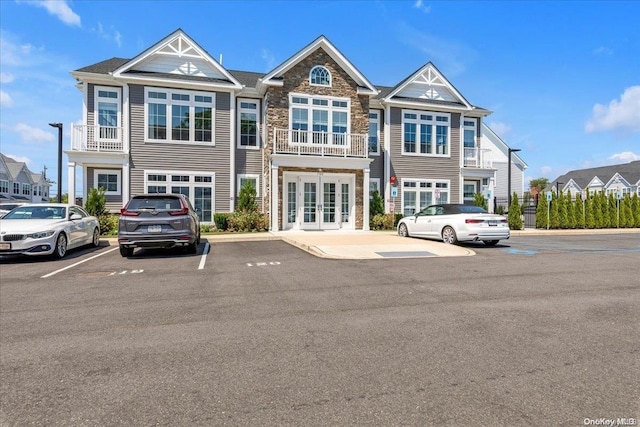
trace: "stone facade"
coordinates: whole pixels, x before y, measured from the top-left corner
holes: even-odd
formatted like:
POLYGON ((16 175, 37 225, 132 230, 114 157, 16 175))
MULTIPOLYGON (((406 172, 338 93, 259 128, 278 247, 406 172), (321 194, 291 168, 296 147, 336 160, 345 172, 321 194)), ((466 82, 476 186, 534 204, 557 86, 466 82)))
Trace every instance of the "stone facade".
MULTIPOLYGON (((293 92, 303 94, 350 98, 350 128, 348 133, 355 134, 369 134, 369 95, 358 95, 357 91, 358 85, 322 48, 318 48, 284 74, 282 87, 268 87, 264 106, 266 113, 267 134, 265 139, 263 173, 263 179, 266 184, 263 196, 263 204, 265 211, 270 213, 271 189, 269 185, 270 165, 270 157, 273 151, 275 129, 289 129, 289 94, 293 92), (331 74, 331 87, 311 86, 309 79, 309 74, 312 68, 320 64, 328 69, 331 74)), ((356 187, 356 209, 357 215, 356 227, 362 229, 362 183, 363 171, 342 171, 340 172, 351 173, 357 172, 356 187)), ((317 169, 308 169, 305 171, 317 171, 317 169)), ((280 216, 278 224, 283 225, 280 216)), ((280 181, 283 173, 279 171, 280 181)), ((279 200, 283 195, 279 194, 279 200)))

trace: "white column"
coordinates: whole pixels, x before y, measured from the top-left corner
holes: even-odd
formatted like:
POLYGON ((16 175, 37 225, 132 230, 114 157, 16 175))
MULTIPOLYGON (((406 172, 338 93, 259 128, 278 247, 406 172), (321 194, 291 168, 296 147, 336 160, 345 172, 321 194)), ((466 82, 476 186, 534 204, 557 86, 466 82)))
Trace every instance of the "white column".
MULTIPOLYGON (((122 200, 122 207, 124 207, 131 197, 130 192, 130 170, 129 155, 124 162, 122 172, 122 178, 121 176, 122 182, 121 190, 122 200)), ((144 191, 146 192, 146 188, 144 191)))
POLYGON ((236 185, 236 166, 235 162, 236 144, 236 125, 237 121, 236 112, 236 101, 235 92, 230 92, 230 122, 231 124, 230 131, 230 199, 229 211, 233 212, 235 207, 236 185))
POLYGON ((279 231, 278 216, 279 210, 278 195, 279 191, 278 180, 278 167, 272 164, 271 167, 271 210, 271 231, 279 231))
POLYGON ((390 204, 391 193, 390 186, 391 166, 390 162, 391 158, 390 151, 390 107, 386 106, 385 110, 384 119, 384 166, 384 182, 380 184, 384 186, 384 196, 385 212, 389 212, 390 204))
POLYGON ((370 201, 369 194, 370 172, 370 168, 364 169, 363 184, 363 231, 369 231, 369 215, 370 207, 369 205, 370 201))
POLYGON ((68 162, 68 191, 69 203, 75 203, 75 193, 76 187, 75 189, 76 171, 76 162, 68 162))

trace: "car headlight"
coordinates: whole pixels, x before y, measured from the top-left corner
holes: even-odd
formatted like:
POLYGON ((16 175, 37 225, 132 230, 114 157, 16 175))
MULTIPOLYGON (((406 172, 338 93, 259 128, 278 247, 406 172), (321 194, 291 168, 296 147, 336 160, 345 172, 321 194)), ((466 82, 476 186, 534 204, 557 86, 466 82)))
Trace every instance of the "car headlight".
POLYGON ((25 236, 28 238, 38 239, 52 236, 55 232, 56 231, 45 231, 43 232, 39 232, 28 234, 25 236))

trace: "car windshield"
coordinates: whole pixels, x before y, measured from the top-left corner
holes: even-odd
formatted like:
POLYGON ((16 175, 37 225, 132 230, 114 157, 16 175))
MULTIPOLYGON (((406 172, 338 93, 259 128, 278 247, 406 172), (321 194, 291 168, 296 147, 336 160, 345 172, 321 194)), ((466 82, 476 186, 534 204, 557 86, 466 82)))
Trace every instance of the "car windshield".
POLYGON ((15 209, 7 214, 2 220, 19 219, 62 219, 66 217, 65 214, 66 208, 57 206, 22 206, 15 209))
POLYGON ((148 209, 153 210, 179 210, 183 208, 179 198, 173 197, 141 197, 139 198, 133 198, 127 207, 127 210, 131 211, 148 209))

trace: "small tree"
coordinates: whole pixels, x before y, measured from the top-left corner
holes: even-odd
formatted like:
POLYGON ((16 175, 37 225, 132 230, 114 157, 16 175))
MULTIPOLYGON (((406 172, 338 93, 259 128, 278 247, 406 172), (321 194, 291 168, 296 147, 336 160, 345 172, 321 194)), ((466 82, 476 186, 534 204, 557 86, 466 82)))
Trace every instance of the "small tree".
POLYGON ((384 203, 382 198, 378 190, 374 190, 372 193, 372 198, 370 202, 370 210, 369 214, 371 219, 376 215, 384 215, 384 203))
POLYGON ((549 220, 550 228, 555 229, 559 228, 560 224, 559 219, 559 210, 558 195, 554 192, 552 197, 549 216, 549 220))
POLYGON ((572 229, 576 229, 576 221, 573 201, 571 192, 567 191, 564 201, 566 207, 567 217, 567 228, 572 229))
POLYGON ((575 228, 585 228, 585 206, 581 194, 577 194, 576 198, 574 202, 574 210, 575 228))
POLYGON ((610 193, 608 197, 608 220, 606 226, 614 228, 619 226, 619 218, 618 214, 619 214, 618 208, 619 208, 617 200, 613 193, 610 193))
POLYGON ((474 196, 474 205, 477 206, 481 207, 486 210, 488 210, 488 202, 487 200, 482 193, 475 193, 474 196))
POLYGON ((98 188, 91 188, 88 195, 87 200, 85 204, 85 210, 91 215, 98 217, 104 215, 106 212, 106 201, 105 190, 102 186, 98 188))
POLYGON ((568 228, 568 213, 567 209, 566 198, 563 192, 564 191, 560 191, 558 197, 558 216, 559 228, 565 229, 568 228))
POLYGON ((536 228, 543 229, 547 228, 548 224, 548 203, 545 195, 538 195, 538 204, 536 210, 536 228))
POLYGON ((640 227, 640 198, 639 198, 637 193, 635 193, 632 199, 632 208, 633 226, 636 227, 640 227))
POLYGON ((236 209, 239 212, 258 212, 258 206, 256 200, 256 190, 253 185, 251 181, 245 181, 241 188, 236 209))
POLYGON ((548 185, 550 181, 546 178, 542 177, 543 178, 539 178, 531 179, 529 182, 529 186, 531 190, 536 190, 537 194, 542 195, 544 190, 548 185))
POLYGON ((596 228, 595 215, 595 206, 594 195, 590 195, 589 190, 587 190, 585 202, 585 224, 586 228, 591 229, 596 228))
POLYGON ((633 227, 633 222, 634 224, 633 218, 632 201, 630 196, 627 193, 624 198, 619 202, 621 203, 620 208, 620 227, 624 227, 626 228, 633 227))
POLYGON ((509 208, 508 217, 508 222, 510 229, 515 230, 521 230, 523 227, 522 214, 522 210, 520 204, 518 200, 517 194, 514 191, 511 204, 509 208))

